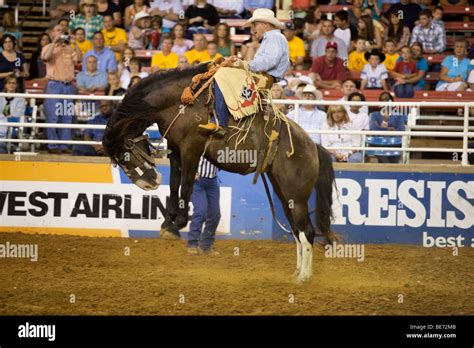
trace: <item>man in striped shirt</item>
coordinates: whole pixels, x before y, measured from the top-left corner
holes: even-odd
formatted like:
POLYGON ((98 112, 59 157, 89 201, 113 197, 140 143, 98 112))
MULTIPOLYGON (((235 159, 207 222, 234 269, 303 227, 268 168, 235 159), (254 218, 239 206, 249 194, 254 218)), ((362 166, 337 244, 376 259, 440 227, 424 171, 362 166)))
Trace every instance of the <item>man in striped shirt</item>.
POLYGON ((221 215, 220 210, 220 188, 217 176, 217 168, 203 157, 201 157, 197 171, 191 199, 193 206, 193 212, 188 239, 187 247, 188 253, 193 254, 209 253, 218 254, 212 247, 214 243, 216 230, 220 220, 221 215))

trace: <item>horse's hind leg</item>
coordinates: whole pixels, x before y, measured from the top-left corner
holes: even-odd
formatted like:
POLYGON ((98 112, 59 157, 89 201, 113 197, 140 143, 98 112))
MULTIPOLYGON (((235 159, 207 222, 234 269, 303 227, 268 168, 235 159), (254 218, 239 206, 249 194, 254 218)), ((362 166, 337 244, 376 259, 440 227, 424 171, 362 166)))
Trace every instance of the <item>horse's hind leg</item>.
POLYGON ((297 236, 296 236, 300 243, 301 247, 301 268, 298 277, 298 282, 303 282, 307 280, 311 277, 312 273, 313 251, 313 243, 315 235, 315 231, 308 214, 308 206, 306 201, 301 201, 296 203, 294 209, 292 209, 291 213, 295 222, 297 236))

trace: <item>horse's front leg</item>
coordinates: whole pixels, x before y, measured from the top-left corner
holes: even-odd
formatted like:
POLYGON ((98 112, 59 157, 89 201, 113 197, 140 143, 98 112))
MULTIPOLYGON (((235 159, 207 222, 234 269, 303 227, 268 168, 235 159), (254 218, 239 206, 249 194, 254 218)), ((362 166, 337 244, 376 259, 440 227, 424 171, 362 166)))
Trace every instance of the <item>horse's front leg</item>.
POLYGON ((178 204, 178 214, 175 220, 174 224, 178 229, 182 229, 187 225, 189 218, 189 203, 193 189, 197 168, 199 161, 199 157, 195 158, 195 156, 190 156, 181 160, 181 183, 180 198, 178 204))
POLYGON ((179 188, 181 180, 180 158, 173 154, 170 158, 170 198, 168 203, 166 207, 166 212, 165 219, 161 227, 160 236, 165 239, 179 239, 180 237, 179 229, 173 224, 178 214, 179 194, 179 188))

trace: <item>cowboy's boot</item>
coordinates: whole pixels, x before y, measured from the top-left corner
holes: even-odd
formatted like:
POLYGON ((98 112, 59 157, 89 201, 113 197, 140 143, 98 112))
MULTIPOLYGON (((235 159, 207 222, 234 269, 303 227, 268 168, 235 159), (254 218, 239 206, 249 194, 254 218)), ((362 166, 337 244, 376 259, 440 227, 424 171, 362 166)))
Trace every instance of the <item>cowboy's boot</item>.
POLYGON ((220 138, 224 137, 226 133, 225 129, 216 125, 216 124, 210 122, 204 125, 202 124, 198 125, 199 128, 202 129, 209 131, 209 134, 220 138))

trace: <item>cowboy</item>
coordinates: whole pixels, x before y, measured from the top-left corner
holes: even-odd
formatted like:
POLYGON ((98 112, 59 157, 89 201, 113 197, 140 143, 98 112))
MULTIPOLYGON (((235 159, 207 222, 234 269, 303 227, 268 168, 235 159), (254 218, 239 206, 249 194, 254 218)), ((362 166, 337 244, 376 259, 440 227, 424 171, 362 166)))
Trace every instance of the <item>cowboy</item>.
MULTIPOLYGON (((262 40, 259 48, 253 60, 247 63, 241 60, 236 56, 229 57, 229 61, 233 62, 234 67, 245 68, 253 72, 263 74, 262 77, 268 79, 269 85, 282 79, 290 64, 287 40, 280 30, 286 28, 275 16, 274 12, 268 9, 262 8, 254 11, 252 17, 245 23, 244 27, 250 26, 252 34, 254 34, 258 40, 262 40)), ((213 135, 224 136, 225 132, 221 126, 226 126, 229 114, 224 98, 217 84, 214 82, 215 108, 219 123, 219 127, 215 124, 210 122, 205 125, 199 125, 200 128, 210 131, 213 135)))

